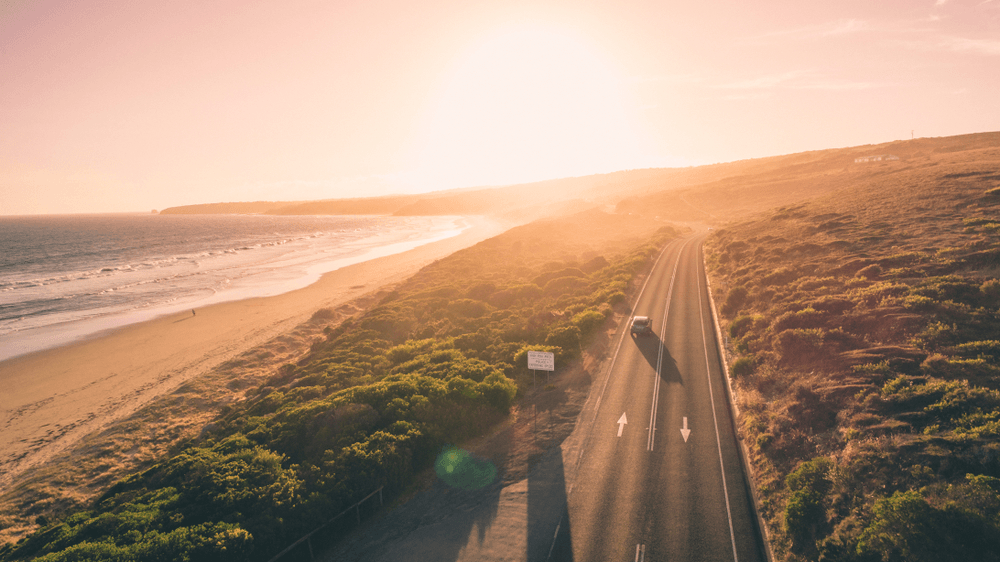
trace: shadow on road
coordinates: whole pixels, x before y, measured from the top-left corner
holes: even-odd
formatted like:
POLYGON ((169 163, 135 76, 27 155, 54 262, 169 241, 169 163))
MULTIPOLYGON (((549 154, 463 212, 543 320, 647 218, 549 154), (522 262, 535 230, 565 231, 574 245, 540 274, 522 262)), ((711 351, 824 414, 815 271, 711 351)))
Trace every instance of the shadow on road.
POLYGON ((519 420, 477 445, 479 459, 493 461, 499 470, 498 477, 491 485, 475 490, 454 488, 437 478, 429 487, 367 521, 337 545, 315 559, 325 561, 407 562, 412 561, 469 562, 483 560, 572 561, 573 553, 568 514, 567 476, 562 457, 562 443, 573 430, 592 383, 591 373, 577 365, 573 371, 558 373, 548 380, 539 372, 538 383, 521 402, 519 420))
POLYGON ((397 561, 401 562, 452 561, 461 559, 461 553, 471 544, 482 543, 497 514, 497 509, 503 485, 499 479, 487 487, 475 490, 468 490, 451 487, 439 480, 428 489, 420 492, 399 508, 383 512, 372 521, 366 522, 362 531, 354 533, 315 559, 325 561, 397 561))
POLYGON ((534 460, 528 479, 527 517, 528 526, 527 562, 562 561, 573 561, 572 538, 568 513, 565 474, 561 447, 554 447, 534 460))
POLYGON ((653 335, 634 338, 635 345, 638 347, 642 355, 653 369, 657 369, 658 359, 660 362, 660 376, 664 382, 683 384, 683 381, 675 360, 669 350, 658 336, 654 334, 653 335), (662 349, 662 358, 660 358, 660 353, 662 349))

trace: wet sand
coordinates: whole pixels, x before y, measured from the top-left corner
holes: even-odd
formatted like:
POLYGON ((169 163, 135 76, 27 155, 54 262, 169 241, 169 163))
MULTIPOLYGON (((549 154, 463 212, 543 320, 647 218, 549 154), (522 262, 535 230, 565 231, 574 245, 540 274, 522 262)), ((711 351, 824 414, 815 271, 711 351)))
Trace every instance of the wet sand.
POLYGON ((286 332, 310 318, 317 309, 340 305, 381 287, 402 281, 425 265, 499 233, 508 228, 486 219, 474 218, 471 227, 458 236, 423 246, 400 254, 375 259, 327 273, 313 285, 277 296, 222 303, 176 314, 132 325, 77 343, 0 362, 0 493, 21 473, 44 462, 79 442, 82 438, 135 411, 157 397, 249 349, 286 332))

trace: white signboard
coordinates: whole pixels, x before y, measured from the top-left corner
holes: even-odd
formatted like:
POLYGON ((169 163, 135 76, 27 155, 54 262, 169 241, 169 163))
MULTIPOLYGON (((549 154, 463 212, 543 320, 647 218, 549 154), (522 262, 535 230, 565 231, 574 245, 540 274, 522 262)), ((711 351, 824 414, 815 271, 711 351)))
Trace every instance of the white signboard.
POLYGON ((527 356, 528 368, 534 370, 554 371, 554 353, 537 351, 528 351, 527 356))

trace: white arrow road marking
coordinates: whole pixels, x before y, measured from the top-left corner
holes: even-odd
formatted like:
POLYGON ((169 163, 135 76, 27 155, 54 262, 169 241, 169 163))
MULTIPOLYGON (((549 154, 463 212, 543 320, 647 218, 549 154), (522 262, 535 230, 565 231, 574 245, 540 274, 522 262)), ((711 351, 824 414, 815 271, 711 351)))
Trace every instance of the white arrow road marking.
POLYGON ((628 422, 624 411, 617 423, 619 426, 617 437, 621 437, 623 432, 624 427, 628 422))
POLYGON ((683 416, 683 427, 682 425, 681 433, 685 443, 686 443, 691 432, 688 428, 688 418, 683 416))

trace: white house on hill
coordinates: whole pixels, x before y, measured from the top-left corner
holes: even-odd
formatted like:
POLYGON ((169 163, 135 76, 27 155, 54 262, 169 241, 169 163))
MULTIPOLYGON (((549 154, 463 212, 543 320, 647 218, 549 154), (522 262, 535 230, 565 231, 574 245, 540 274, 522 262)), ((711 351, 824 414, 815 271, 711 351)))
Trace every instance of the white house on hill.
POLYGON ((862 163, 884 161, 892 161, 899 160, 899 157, 894 155, 875 155, 871 156, 867 156, 855 158, 854 163, 862 163))

